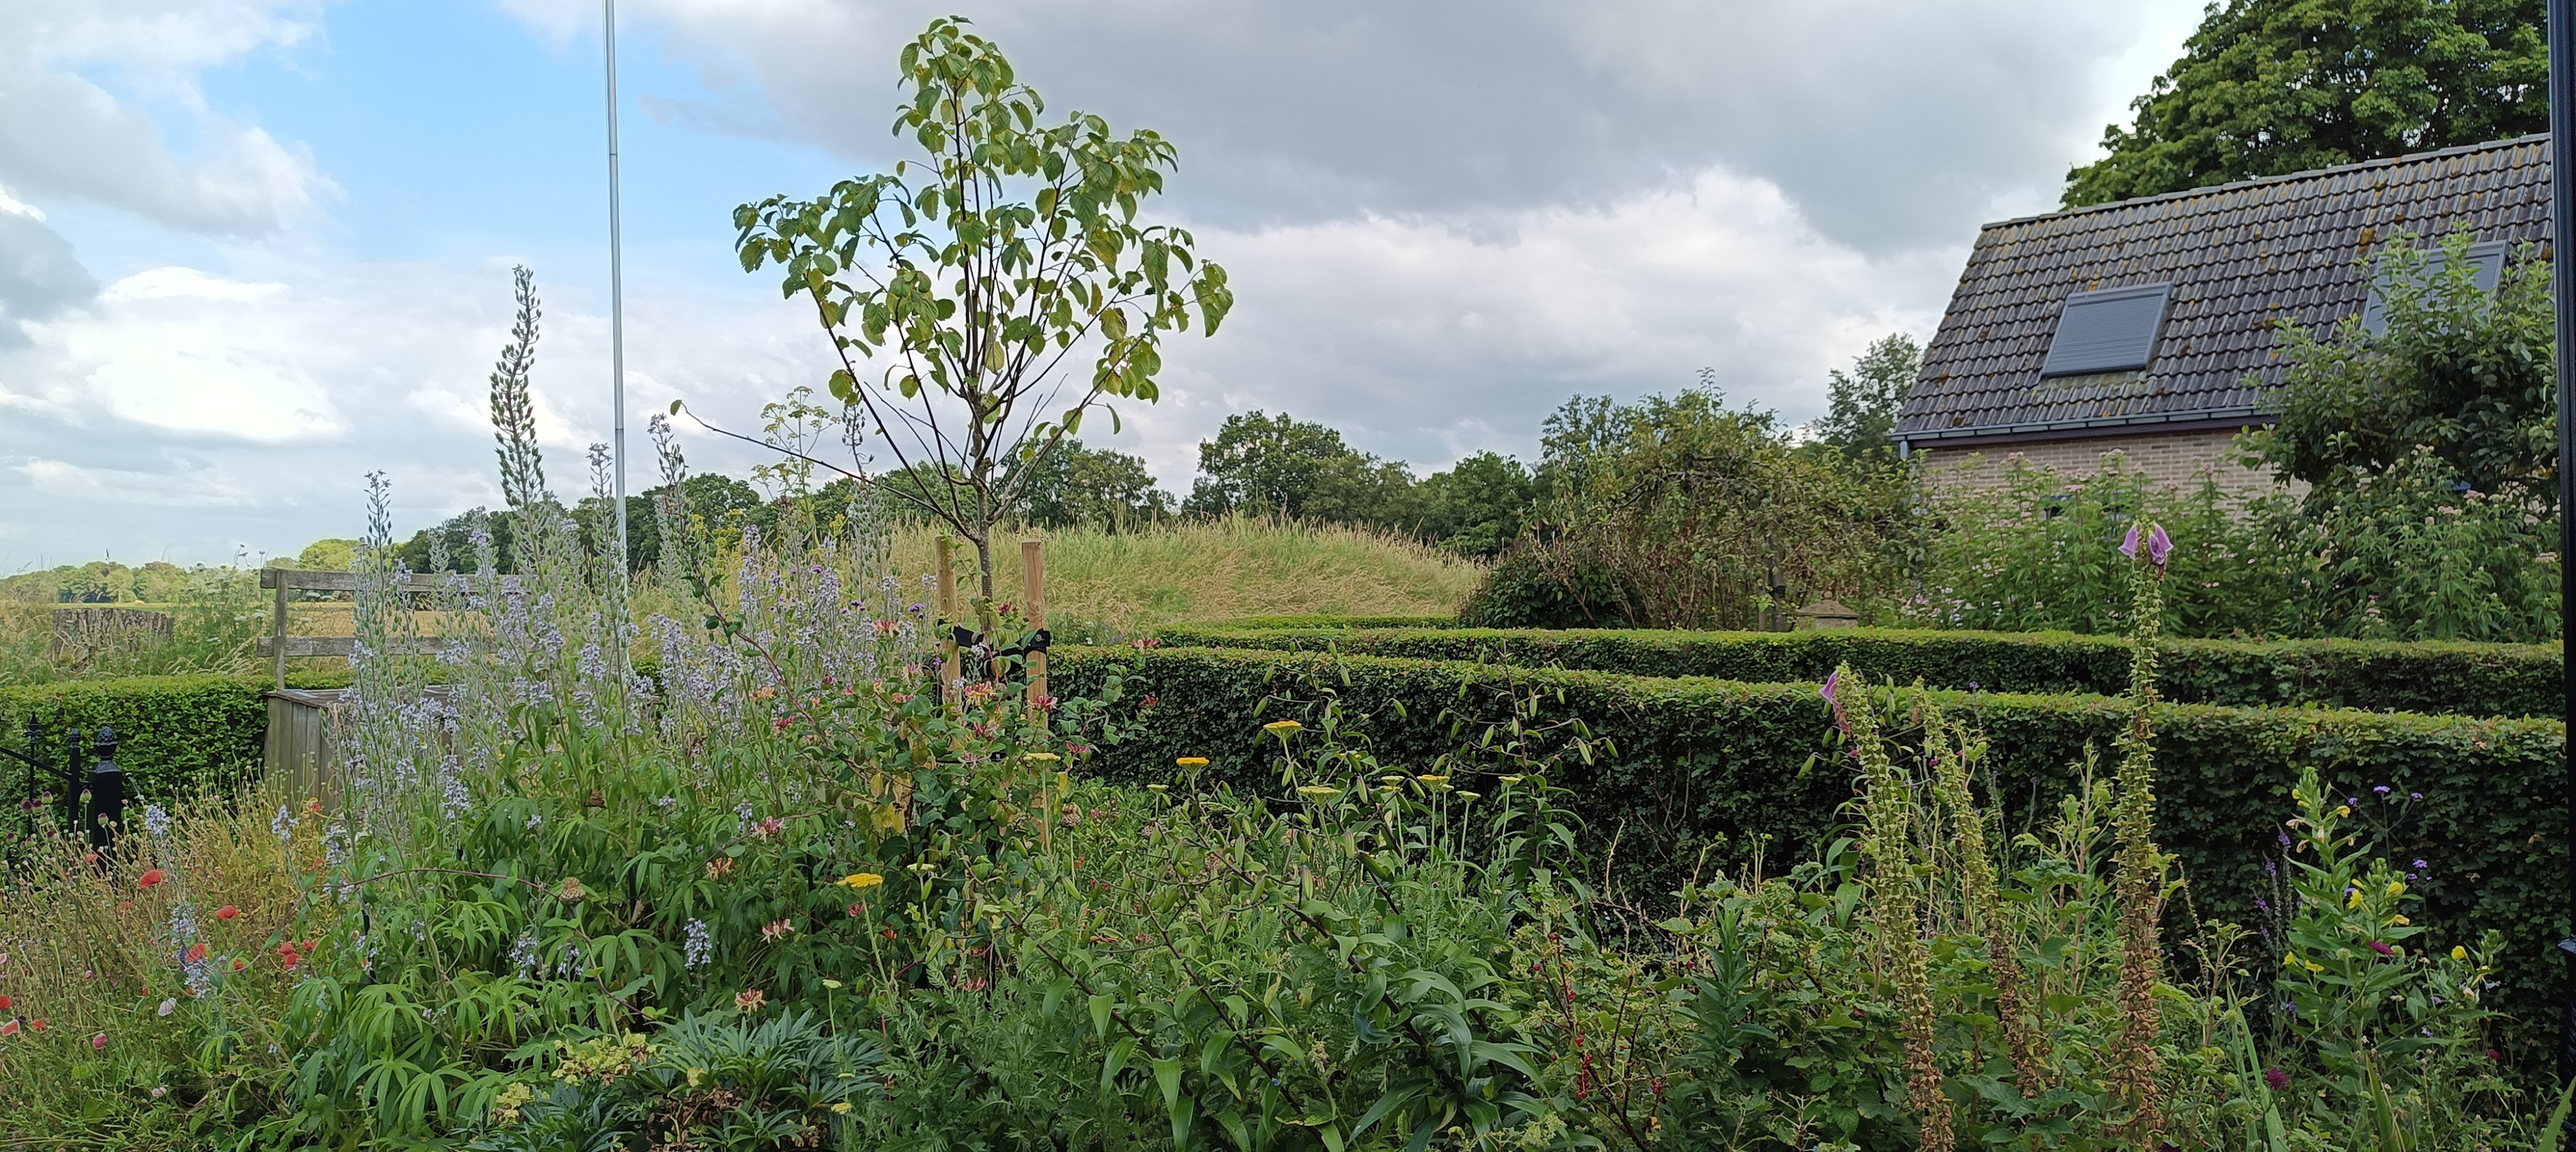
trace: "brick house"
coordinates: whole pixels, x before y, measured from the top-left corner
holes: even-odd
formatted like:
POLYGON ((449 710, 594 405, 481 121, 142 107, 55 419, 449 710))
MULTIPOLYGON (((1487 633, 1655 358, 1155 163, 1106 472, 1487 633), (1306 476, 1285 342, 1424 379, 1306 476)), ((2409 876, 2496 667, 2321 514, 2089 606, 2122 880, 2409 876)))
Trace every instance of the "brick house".
POLYGON ((2063 473, 2091 471, 2115 449, 2160 482, 2193 482, 2206 469, 2231 491, 2249 493, 2271 485, 2270 474, 2243 468, 2229 449, 2238 431, 2273 423, 2265 397, 2283 371, 2274 325, 2287 317, 2319 332, 2356 314, 2374 323, 2376 296, 2363 260, 2394 239, 2432 249, 2456 227, 2471 229, 2479 280, 2491 288, 2510 250, 2548 240, 2550 179, 2545 134, 2138 199, 1989 224, 1982 229, 1893 435, 1931 484, 1992 486, 2012 453, 2063 473))

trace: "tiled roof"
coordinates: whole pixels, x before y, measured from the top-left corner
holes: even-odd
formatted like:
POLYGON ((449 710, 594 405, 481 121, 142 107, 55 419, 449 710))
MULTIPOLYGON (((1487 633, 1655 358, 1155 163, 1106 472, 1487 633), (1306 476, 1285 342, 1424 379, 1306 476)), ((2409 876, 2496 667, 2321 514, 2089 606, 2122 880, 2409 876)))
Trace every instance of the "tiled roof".
POLYGON ((2549 237, 2547 136, 2540 135, 1993 223, 1982 230, 1898 424, 1898 435, 1919 444, 1953 437, 2056 433, 2097 426, 2110 435, 2126 426, 2246 417, 2266 411, 2263 391, 2280 379, 2274 323, 2290 317, 2316 331, 2362 311, 2369 293, 2362 258, 2402 232, 2431 247, 2458 225, 2469 226, 2476 241, 2545 242, 2549 237), (2065 299, 2070 293, 2169 281, 2174 285, 2171 308, 2149 368, 2140 373, 2041 380, 2040 370, 2065 299))

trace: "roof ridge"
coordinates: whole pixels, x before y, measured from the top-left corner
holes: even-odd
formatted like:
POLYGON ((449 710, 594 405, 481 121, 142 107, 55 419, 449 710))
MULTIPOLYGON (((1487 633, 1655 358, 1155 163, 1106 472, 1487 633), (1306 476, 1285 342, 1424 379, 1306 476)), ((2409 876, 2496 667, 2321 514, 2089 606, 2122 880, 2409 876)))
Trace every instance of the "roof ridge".
POLYGON ((2262 185, 2304 180, 2482 151, 2503 149, 2547 141, 2549 133, 2541 132, 2512 138, 2488 141, 2285 174, 2237 181, 1999 220, 1982 225, 1980 231, 2001 227, 2112 209, 2125 208, 2177 199, 2202 196, 2262 185))

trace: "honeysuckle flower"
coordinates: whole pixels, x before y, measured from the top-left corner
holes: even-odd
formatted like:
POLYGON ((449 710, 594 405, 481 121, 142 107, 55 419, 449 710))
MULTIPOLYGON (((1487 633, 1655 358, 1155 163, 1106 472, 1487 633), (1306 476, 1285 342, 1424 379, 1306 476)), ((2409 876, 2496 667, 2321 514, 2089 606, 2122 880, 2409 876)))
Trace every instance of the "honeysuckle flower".
POLYGON ((843 886, 856 890, 863 890, 879 886, 883 883, 882 875, 871 872, 858 872, 844 877, 839 883, 843 886))
POLYGON ((751 989, 738 994, 734 1001, 738 1009, 745 1012, 758 1012, 765 1002, 765 993, 758 989, 751 989))
POLYGON ((1202 756, 1182 756, 1175 759, 1176 765, 1184 767, 1200 767, 1209 764, 1209 758, 1202 756))
POLYGON ((1294 732, 1302 729, 1302 725, 1299 721, 1292 719, 1285 719, 1267 723, 1263 725, 1264 730, 1274 733, 1285 733, 1294 732))
POLYGON ((762 933, 765 939, 776 941, 794 933, 795 929, 791 921, 782 919, 763 926, 762 933))

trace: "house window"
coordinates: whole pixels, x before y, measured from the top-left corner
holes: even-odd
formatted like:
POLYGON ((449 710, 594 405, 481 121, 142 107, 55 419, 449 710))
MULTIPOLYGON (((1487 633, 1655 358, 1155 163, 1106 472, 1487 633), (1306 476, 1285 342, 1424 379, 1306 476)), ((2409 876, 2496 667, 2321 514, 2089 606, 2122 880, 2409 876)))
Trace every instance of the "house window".
POLYGON ((2159 283, 2072 294, 2068 297, 2043 364, 2042 377, 2054 377, 2141 370, 2150 365, 2160 328, 2167 314, 2172 284, 2159 283))
MULTIPOLYGON (((2492 293, 2499 284, 2508 245, 2501 241, 2470 245, 2465 256, 2471 263, 2473 281, 2480 290, 2492 293)), ((2374 335, 2384 333, 2388 324, 2383 291, 2388 283, 2384 275, 2374 281, 2361 318, 2363 329, 2374 335)), ((2446 265, 2448 252, 2437 249, 2425 252, 2420 283, 2432 283, 2446 265)))

